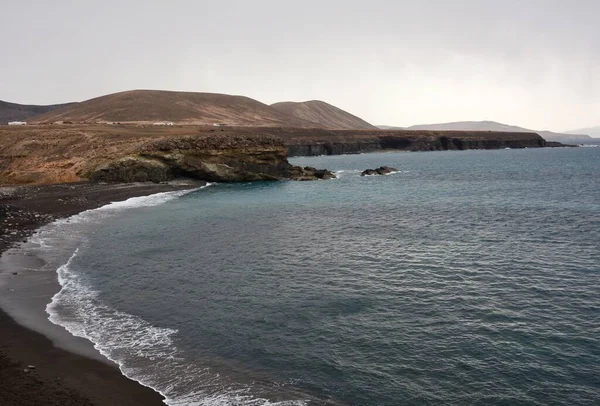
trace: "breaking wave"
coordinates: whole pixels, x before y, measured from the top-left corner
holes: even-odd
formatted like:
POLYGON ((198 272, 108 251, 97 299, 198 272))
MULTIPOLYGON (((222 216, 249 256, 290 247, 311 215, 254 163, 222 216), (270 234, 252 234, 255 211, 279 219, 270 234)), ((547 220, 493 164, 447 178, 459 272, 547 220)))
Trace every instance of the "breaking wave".
POLYGON ((228 383, 208 368, 196 365, 186 361, 172 340, 178 331, 174 329, 157 327, 139 317, 119 311, 105 304, 87 280, 84 273, 78 272, 76 263, 81 247, 85 245, 87 235, 108 218, 130 209, 160 205, 193 191, 189 190, 154 194, 112 203, 97 209, 88 210, 68 218, 58 220, 40 229, 29 241, 41 257, 49 257, 47 269, 61 262, 59 252, 73 252, 67 261, 56 270, 61 289, 45 308, 51 322, 64 328, 72 335, 88 339, 101 354, 118 365, 124 375, 158 392, 166 398, 165 402, 171 406, 230 405, 303 405, 304 401, 293 401, 273 403, 250 393, 251 388, 228 383))

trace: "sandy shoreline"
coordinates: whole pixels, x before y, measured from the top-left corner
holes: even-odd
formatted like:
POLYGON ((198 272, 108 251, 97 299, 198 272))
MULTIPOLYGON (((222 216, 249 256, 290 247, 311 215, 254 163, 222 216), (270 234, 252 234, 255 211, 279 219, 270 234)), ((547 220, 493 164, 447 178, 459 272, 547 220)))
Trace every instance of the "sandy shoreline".
MULTIPOLYGON (((37 272, 26 269, 33 265, 26 262, 36 260, 19 255, 18 250, 12 249, 10 261, 5 261, 0 269, 0 296, 4 307, 0 312, 2 331, 0 335, 0 398, 3 405, 163 405, 163 396, 122 375, 116 365, 99 354, 89 341, 71 336, 67 331, 51 323, 43 310, 53 294, 60 289, 55 272, 37 272), (21 300, 11 301, 11 296, 19 296, 21 300), (15 315, 21 324, 17 323, 8 313, 15 315), (46 336, 54 337, 54 342, 46 336), (51 332, 47 329, 57 329, 51 332)), ((162 192, 194 188, 201 184, 187 182, 167 185, 161 184, 105 185, 88 183, 22 187, 0 187, 0 252, 4 253, 12 247, 22 243, 40 227, 56 219, 66 217, 116 201, 162 192)))

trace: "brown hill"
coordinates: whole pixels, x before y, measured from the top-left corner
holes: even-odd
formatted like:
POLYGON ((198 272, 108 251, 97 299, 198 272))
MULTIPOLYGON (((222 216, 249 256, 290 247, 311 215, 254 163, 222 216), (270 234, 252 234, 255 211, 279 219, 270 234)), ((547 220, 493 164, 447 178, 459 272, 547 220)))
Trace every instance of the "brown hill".
POLYGON ((308 121, 317 124, 317 127, 333 129, 376 129, 376 127, 363 120, 358 117, 327 103, 322 101, 315 100, 304 102, 279 102, 270 106, 285 114, 301 120, 308 121))
POLYGON ((30 118, 38 115, 43 114, 55 109, 73 104, 73 103, 50 105, 24 105, 2 101, 0 101, 0 126, 12 121, 26 121, 30 118))
POLYGON ((283 113, 267 105, 247 97, 221 94, 146 90, 134 90, 107 95, 89 100, 35 117, 33 121, 38 123, 64 121, 79 122, 113 122, 136 123, 171 122, 185 124, 212 124, 223 123, 229 125, 254 126, 279 126, 314 127, 314 124, 283 113))

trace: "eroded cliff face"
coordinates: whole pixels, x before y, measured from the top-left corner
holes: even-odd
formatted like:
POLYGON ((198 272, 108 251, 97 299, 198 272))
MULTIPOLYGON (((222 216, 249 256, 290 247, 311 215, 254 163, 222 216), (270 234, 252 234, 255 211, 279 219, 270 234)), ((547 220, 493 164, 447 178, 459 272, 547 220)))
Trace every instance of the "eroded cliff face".
POLYGON ((295 167, 287 161, 287 151, 281 139, 273 136, 212 133, 187 135, 149 136, 140 131, 131 136, 121 136, 103 133, 98 136, 67 131, 53 136, 47 131, 37 131, 35 135, 23 132, 21 137, 15 137, 17 141, 0 155, 0 183, 7 184, 32 183, 51 183, 85 181, 116 182, 163 182, 181 177, 185 177, 213 182, 228 182, 329 179, 335 177, 331 172, 308 168, 295 167))
POLYGON ((344 138, 340 137, 340 132, 332 132, 332 135, 288 138, 285 141, 289 156, 303 156, 334 155, 364 153, 391 150, 420 151, 517 148, 537 148, 546 146, 546 141, 539 135, 532 133, 498 133, 457 131, 453 132, 411 131, 381 131, 379 132, 355 132, 344 138))
POLYGON ((149 142, 141 146, 138 153, 100 164, 93 165, 83 176, 95 181, 120 182, 140 182, 145 181, 162 182, 181 177, 186 177, 213 182, 269 181, 290 179, 306 180, 327 179, 335 177, 332 173, 312 168, 303 168, 292 166, 287 160, 287 152, 281 140, 270 137, 242 136, 224 136, 209 137, 176 137, 149 142))
POLYGON ((252 127, 231 127, 216 129, 211 126, 179 126, 97 125, 44 125, 19 128, 0 127, 0 184, 57 183, 93 180, 112 182, 152 181, 160 182, 183 176, 209 181, 225 182, 290 179, 309 180, 333 177, 332 173, 311 168, 301 168, 290 165, 286 156, 333 155, 396 150, 417 151, 543 147, 548 145, 543 138, 533 133, 510 133, 466 131, 425 131, 337 130, 296 128, 252 127))

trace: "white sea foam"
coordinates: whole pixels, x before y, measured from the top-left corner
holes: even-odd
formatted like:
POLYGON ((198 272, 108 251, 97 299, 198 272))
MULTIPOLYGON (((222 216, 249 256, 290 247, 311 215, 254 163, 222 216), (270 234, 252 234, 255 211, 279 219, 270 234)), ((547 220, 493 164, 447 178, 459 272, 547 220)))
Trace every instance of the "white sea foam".
POLYGON ((337 174, 352 173, 359 173, 362 171, 358 170, 339 170, 334 172, 337 174))
MULTIPOLYGON (((28 243, 32 244, 42 251, 59 248, 65 248, 73 252, 74 248, 70 242, 77 244, 84 238, 91 226, 101 224, 102 221, 123 211, 134 208, 149 207, 159 205, 189 193, 194 190, 181 190, 183 191, 163 192, 147 196, 135 197, 123 201, 111 203, 96 209, 87 210, 67 218, 57 220, 49 224, 38 229, 36 233, 28 239, 28 243)), ((210 186, 210 182, 208 184, 198 189, 200 189, 210 186)))
POLYGON ((156 327, 139 317, 119 311, 103 303, 98 292, 91 287, 84 274, 77 271, 76 263, 80 246, 85 243, 85 235, 90 232, 90 225, 99 224, 107 218, 128 209, 159 205, 191 191, 178 191, 133 198, 84 212, 66 219, 59 220, 41 229, 30 239, 42 252, 53 253, 57 247, 70 247, 72 254, 66 263, 57 268, 57 272, 61 290, 55 295, 45 309, 52 323, 62 326, 73 335, 88 339, 101 354, 116 363, 124 375, 159 392, 166 398, 165 402, 170 406, 265 405, 291 406, 304 405, 305 401, 293 401, 272 403, 265 399, 251 395, 250 388, 224 381, 220 376, 209 369, 186 361, 174 343, 173 338, 178 333, 175 329, 156 327))
MULTIPOLYGON (((340 175, 349 174, 359 174, 363 172, 364 171, 358 170, 339 170, 334 172, 334 173, 338 178, 340 175)), ((384 175, 388 175, 400 173, 407 173, 411 171, 393 171, 384 175)), ((376 175, 364 175, 367 176, 378 176, 376 175)))
POLYGON ((100 353, 117 364, 124 375, 161 393, 166 399, 166 403, 171 406, 261 405, 271 405, 292 406, 306 404, 301 401, 271 403, 265 399, 253 397, 248 389, 225 383, 219 376, 207 368, 190 363, 185 360, 173 342, 173 337, 178 330, 157 327, 136 316, 115 310, 101 301, 98 296, 98 292, 89 287, 84 277, 73 270, 73 264, 78 254, 78 249, 66 264, 62 265, 57 271, 62 289, 52 299, 46 310, 51 321, 66 328, 71 334, 88 339, 100 353))
POLYGON ((358 170, 338 170, 334 172, 335 178, 335 179, 339 179, 342 177, 347 175, 348 174, 353 174, 360 173, 360 171, 358 170))

